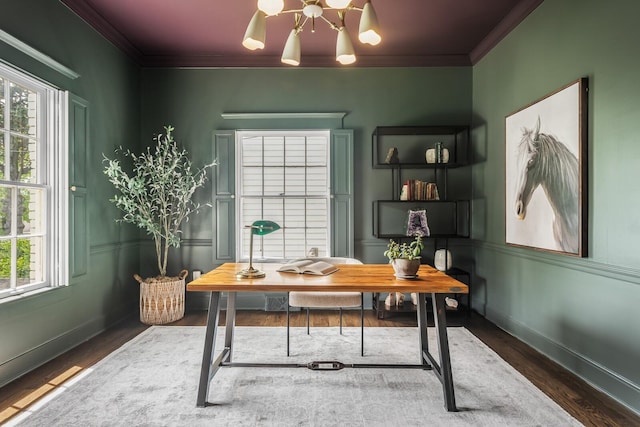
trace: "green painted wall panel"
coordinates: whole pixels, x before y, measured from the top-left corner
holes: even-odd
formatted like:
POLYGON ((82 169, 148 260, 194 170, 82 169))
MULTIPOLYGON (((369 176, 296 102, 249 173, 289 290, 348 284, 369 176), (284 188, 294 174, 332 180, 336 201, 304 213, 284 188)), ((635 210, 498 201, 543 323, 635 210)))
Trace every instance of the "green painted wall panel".
POLYGON ((214 179, 215 189, 213 193, 214 213, 214 220, 212 224, 213 241, 215 246, 215 252, 216 263, 231 262, 235 260, 235 168, 235 132, 215 132, 213 151, 215 160, 219 163, 214 170, 214 179))
POLYGON ((353 191, 354 183, 353 162, 353 130, 333 130, 331 134, 331 181, 331 233, 332 247, 331 256, 354 257, 354 209, 353 204, 354 196, 353 191))
POLYGON ((0 386, 80 343, 130 314, 135 313, 137 305, 137 288, 131 275, 139 269, 138 230, 115 224, 116 211, 108 200, 114 191, 102 173, 102 152, 110 153, 118 145, 137 147, 140 142, 139 70, 137 65, 94 31, 58 1, 40 0, 2 1, 0 28, 18 39, 77 72, 81 76, 74 81, 0 41, 0 59, 7 62, 84 99, 90 104, 91 124, 88 135, 82 135, 82 139, 89 142, 85 149, 70 167, 72 181, 82 176, 81 185, 87 189, 81 200, 84 212, 71 236, 71 253, 78 252, 70 264, 76 275, 69 286, 2 302, 0 310, 0 386), (92 224, 89 234, 83 226, 84 218, 92 224))
POLYGON ((637 82, 640 64, 637 53, 639 3, 626 1, 604 2, 593 0, 547 0, 473 68, 473 215, 472 234, 477 241, 475 250, 476 272, 474 295, 477 309, 502 326, 640 413, 640 371, 636 368, 640 354, 640 253, 637 242, 640 236, 640 183, 639 169, 640 151, 637 135, 640 87, 637 82), (582 76, 589 77, 588 198, 590 202, 588 220, 589 258, 579 259, 505 246, 504 116, 582 76))
POLYGON ((89 266, 89 238, 90 232, 89 225, 87 195, 87 166, 89 158, 90 138, 89 106, 87 101, 77 96, 70 94, 68 99, 69 109, 68 117, 69 125, 69 183, 70 187, 69 198, 69 231, 70 235, 69 254, 69 272, 71 280, 88 273, 89 266))

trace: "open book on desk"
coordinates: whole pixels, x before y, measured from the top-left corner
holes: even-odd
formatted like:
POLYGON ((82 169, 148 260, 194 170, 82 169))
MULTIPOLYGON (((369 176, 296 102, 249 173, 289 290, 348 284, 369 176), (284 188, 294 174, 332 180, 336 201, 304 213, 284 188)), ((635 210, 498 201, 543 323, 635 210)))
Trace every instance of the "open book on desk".
POLYGON ((326 262, 308 259, 303 259, 290 262, 280 267, 277 271, 282 272, 289 272, 301 274, 328 275, 339 270, 335 265, 330 264, 326 262))

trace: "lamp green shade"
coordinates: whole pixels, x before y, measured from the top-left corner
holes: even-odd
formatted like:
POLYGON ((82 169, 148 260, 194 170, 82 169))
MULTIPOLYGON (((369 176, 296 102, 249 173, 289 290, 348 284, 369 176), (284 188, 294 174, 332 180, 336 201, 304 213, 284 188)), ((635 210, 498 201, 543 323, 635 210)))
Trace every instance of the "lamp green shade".
POLYGON ((252 228, 252 233, 261 236, 265 235, 278 230, 281 227, 277 223, 267 220, 258 220, 252 223, 254 224, 246 227, 252 228))
POLYGON ((235 276, 239 278, 261 278, 265 277, 265 273, 254 268, 252 264, 253 252, 253 236, 255 235, 264 236, 280 229, 280 226, 275 222, 267 220, 258 220, 244 227, 251 229, 250 238, 249 263, 249 267, 240 271, 235 276))

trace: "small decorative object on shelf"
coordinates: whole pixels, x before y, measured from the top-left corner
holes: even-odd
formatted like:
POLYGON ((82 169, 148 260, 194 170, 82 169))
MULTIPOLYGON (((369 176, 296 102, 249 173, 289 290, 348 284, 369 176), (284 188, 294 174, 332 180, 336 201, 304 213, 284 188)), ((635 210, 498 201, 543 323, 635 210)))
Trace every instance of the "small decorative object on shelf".
POLYGON ((393 147, 388 150, 387 155, 385 159, 385 163, 388 164, 398 164, 399 162, 398 151, 397 147, 393 147))
POLYGON ((405 201, 410 200, 410 185, 405 183, 406 184, 403 184, 400 195, 400 200, 405 201))
POLYGON ((440 156, 438 156, 438 149, 436 148, 426 149, 425 155, 426 163, 430 164, 439 163, 449 163, 449 149, 441 147, 440 152, 440 156))
POLYGON ((427 223, 426 210, 409 210, 407 229, 406 236, 416 236, 421 237, 430 235, 430 231, 427 223))
POLYGON ((388 309, 394 306, 398 307, 399 306, 403 306, 404 302, 405 296, 403 293, 399 292, 390 292, 385 299, 385 305, 388 309))
POLYGON ((452 269, 452 255, 450 251, 445 249, 439 249, 435 252, 434 261, 434 265, 438 270, 442 271, 446 271, 452 269))
POLYGON ((395 292, 390 292, 385 299, 385 306, 389 308, 398 304, 396 304, 395 296, 395 292))
POLYGON ((383 253, 388 258, 394 269, 396 277, 404 279, 409 279, 417 277, 417 273, 420 267, 421 259, 421 253, 424 246, 422 242, 422 235, 418 234, 411 243, 404 242, 400 244, 394 240, 390 240, 387 246, 387 250, 383 253))
POLYGON ((447 297, 445 297, 445 303, 447 307, 453 309, 457 309, 459 304, 457 300, 453 298, 447 297))

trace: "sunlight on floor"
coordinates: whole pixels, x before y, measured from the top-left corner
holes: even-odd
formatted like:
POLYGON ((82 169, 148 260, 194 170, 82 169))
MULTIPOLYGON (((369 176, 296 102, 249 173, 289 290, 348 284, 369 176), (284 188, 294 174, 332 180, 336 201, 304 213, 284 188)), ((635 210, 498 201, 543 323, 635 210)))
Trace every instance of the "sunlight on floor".
POLYGON ((33 412, 56 396, 63 392, 78 381, 90 373, 93 369, 87 369, 77 366, 73 366, 48 382, 39 387, 9 406, 4 410, 0 412, 0 424, 8 426, 15 425, 23 420, 33 412), (81 371, 82 375, 78 375, 81 371))

